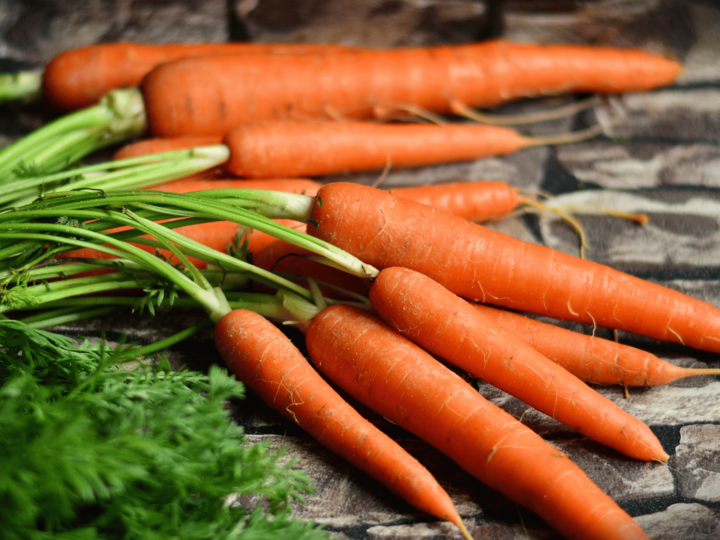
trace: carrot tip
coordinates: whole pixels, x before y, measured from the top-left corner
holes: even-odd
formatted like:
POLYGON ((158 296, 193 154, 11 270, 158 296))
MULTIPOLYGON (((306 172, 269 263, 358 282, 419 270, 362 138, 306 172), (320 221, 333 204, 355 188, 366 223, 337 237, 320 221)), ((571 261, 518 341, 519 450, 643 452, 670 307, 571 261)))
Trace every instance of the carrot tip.
POLYGON ((474 540, 472 536, 471 536, 462 519, 458 519, 457 521, 453 521, 453 522, 459 529, 466 540, 474 540))

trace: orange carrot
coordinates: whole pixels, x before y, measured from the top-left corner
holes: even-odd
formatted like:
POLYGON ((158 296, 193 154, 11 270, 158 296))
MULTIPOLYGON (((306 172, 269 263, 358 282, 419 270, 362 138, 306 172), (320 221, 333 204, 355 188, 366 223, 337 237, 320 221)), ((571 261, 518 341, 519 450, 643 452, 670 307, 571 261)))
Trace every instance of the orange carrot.
MULTIPOLYGON (((273 240, 253 252, 251 261, 254 265, 266 270, 281 273, 288 273, 296 276, 307 277, 335 286, 347 291, 366 296, 369 290, 369 283, 358 277, 307 258, 311 252, 279 239, 271 239, 273 240)), ((338 292, 321 287, 323 295, 334 298, 338 296, 338 292)), ((266 292, 264 286, 257 284, 255 290, 259 292, 266 292)))
POLYGON ((505 216, 512 212, 522 203, 526 201, 513 187, 503 181, 477 181, 455 182, 444 184, 396 188, 388 190, 391 194, 425 204, 438 210, 458 216, 470 221, 480 222, 505 216))
POLYGON ((54 58, 45 69, 43 87, 46 100, 56 109, 67 111, 89 106, 98 101, 104 94, 113 89, 138 85, 144 76, 155 67, 163 63, 185 57, 219 54, 301 54, 307 52, 330 49, 342 49, 339 45, 237 43, 157 44, 124 43, 97 44, 64 52, 54 58))
POLYGON ((189 149, 200 146, 206 146, 220 144, 222 141, 222 136, 216 135, 208 136, 193 136, 173 138, 155 138, 142 140, 126 145, 114 154, 113 159, 117 160, 143 156, 158 153, 179 150, 189 149))
POLYGON ((359 122, 311 122, 273 121, 239 126, 225 135, 224 142, 230 149, 231 157, 225 166, 229 172, 238 176, 257 178, 312 176, 367 170, 380 169, 389 164, 395 167, 409 167, 468 160, 505 154, 540 143, 544 140, 524 137, 510 128, 469 123, 440 125, 420 124, 375 124, 359 122))
POLYGON ((407 267, 425 274, 455 293, 466 298, 562 319, 614 328, 720 353, 720 310, 709 304, 656 284, 636 278, 602 265, 561 253, 546 247, 527 243, 422 205, 369 187, 343 183, 332 183, 321 188, 311 214, 308 232, 337 246, 379 269, 395 266, 407 267))
POLYGON ((214 331, 214 341, 225 362, 237 377, 268 404, 308 432, 320 442, 385 485, 417 508, 453 523, 461 529, 466 538, 470 537, 449 496, 422 465, 391 439, 362 417, 329 386, 310 366, 303 356, 280 330, 256 313, 244 310, 235 310, 224 316, 217 324, 214 331))
POLYGON ((370 289, 370 300, 377 313, 393 328, 431 353, 447 360, 588 437, 637 459, 666 461, 669 457, 656 437, 644 423, 625 412, 613 402, 597 393, 576 377, 491 321, 465 301, 423 274, 404 268, 389 268, 381 271, 370 289))
POLYGON ((720 375, 720 369, 696 369, 679 367, 667 362, 648 352, 610 340, 578 333, 515 313, 480 304, 472 304, 475 309, 507 331, 512 333, 534 348, 543 355, 561 366, 582 380, 590 383, 635 386, 657 385, 666 384, 685 377, 701 375, 720 375))
POLYGON ((379 108, 412 106, 443 114, 450 113, 462 106, 489 106, 513 99, 574 91, 614 93, 649 89, 671 83, 681 71, 678 62, 640 51, 563 45, 549 46, 490 41, 480 44, 388 50, 355 50, 297 55, 230 55, 183 59, 158 66, 143 79, 141 85, 145 98, 150 130, 158 137, 225 133, 240 125, 269 120, 300 120, 333 118, 368 119, 379 108))
POLYGON ((427 353, 368 314, 348 306, 337 305, 325 309, 311 321, 305 337, 309 353, 317 368, 357 399, 395 423, 415 434, 449 456, 473 476, 522 505, 530 508, 568 538, 587 540, 647 539, 642 529, 577 467, 565 456, 520 422, 483 398, 469 384, 440 364, 427 353))

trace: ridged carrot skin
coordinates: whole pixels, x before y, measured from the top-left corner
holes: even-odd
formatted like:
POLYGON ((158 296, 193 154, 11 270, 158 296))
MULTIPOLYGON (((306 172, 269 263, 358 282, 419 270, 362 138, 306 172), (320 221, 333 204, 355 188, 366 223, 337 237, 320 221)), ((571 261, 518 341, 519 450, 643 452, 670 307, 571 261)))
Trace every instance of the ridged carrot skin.
POLYGON ((387 50, 357 50, 299 55, 245 55, 187 58, 158 66, 144 78, 141 85, 145 97, 149 125, 153 134, 164 137, 224 133, 240 125, 269 120, 346 119, 365 119, 373 117, 373 108, 411 105, 444 114, 450 113, 455 102, 470 106, 490 106, 513 99, 574 91, 611 93, 645 90, 668 84, 676 78, 681 68, 677 62, 641 51, 565 45, 516 44, 503 41, 491 41, 478 44, 387 50))
POLYGON ((45 97, 49 104, 58 110, 68 111, 86 107, 95 103, 109 90, 138 85, 146 74, 160 64, 185 57, 219 54, 294 54, 327 49, 341 49, 337 45, 236 43, 150 44, 122 42, 98 44, 71 50, 59 54, 46 66, 43 83, 45 97))
POLYGON ((369 296, 374 309, 387 324, 429 352, 440 357, 495 386, 586 436, 634 458, 649 461, 666 461, 668 456, 658 439, 646 425, 588 386, 575 376, 547 358, 510 332, 506 331, 465 301, 423 274, 404 268, 393 267, 381 271, 371 287, 369 296))
POLYGON ((238 176, 253 178, 264 178, 302 176, 314 176, 379 169, 386 167, 410 167, 476 159, 510 153, 533 144, 532 140, 508 128, 471 123, 439 125, 421 124, 375 124, 364 122, 346 122, 324 121, 315 122, 272 121, 240 126, 230 131, 223 140, 232 153, 226 167, 228 171, 238 176))
POLYGON ((306 335, 308 350, 314 364, 340 387, 393 422, 415 434, 450 457, 472 475, 516 502, 531 509, 568 538, 582 540, 613 540, 648 539, 641 528, 576 466, 565 456, 520 422, 483 398, 469 384, 440 364, 427 353, 367 313, 348 306, 337 305, 325 309, 311 322, 306 335))
POLYGON ((379 269, 395 266, 407 267, 427 275, 454 293, 469 299, 568 320, 618 329, 714 352, 720 352, 720 310, 709 304, 656 284, 639 279, 602 265, 558 252, 549 248, 524 242, 409 200, 369 187, 344 183, 332 183, 320 189, 311 217, 316 226, 308 224, 308 233, 330 242, 379 269))
POLYGON ((454 523, 464 529, 461 519, 448 495, 425 468, 396 443, 366 420, 336 393, 313 369, 301 353, 280 330, 258 314, 244 310, 234 310, 221 319, 215 327, 214 340, 217 348, 226 363, 236 376, 271 407, 290 419, 330 449, 383 484, 414 506, 426 512, 454 523))
POLYGON ((387 190, 392 194, 431 206, 438 210, 458 216, 470 221, 479 222, 506 216, 517 208, 523 200, 519 193, 510 185, 503 181, 477 181, 455 182, 444 184, 436 184, 428 186, 418 186, 398 188, 387 190))
POLYGON ((511 332, 545 356, 584 381, 597 384, 639 386, 667 384, 679 379, 691 376, 720 374, 720 369, 695 369, 676 366, 648 352, 616 342, 575 332, 516 313, 498 309, 480 304, 472 304, 475 309, 507 331, 511 332))

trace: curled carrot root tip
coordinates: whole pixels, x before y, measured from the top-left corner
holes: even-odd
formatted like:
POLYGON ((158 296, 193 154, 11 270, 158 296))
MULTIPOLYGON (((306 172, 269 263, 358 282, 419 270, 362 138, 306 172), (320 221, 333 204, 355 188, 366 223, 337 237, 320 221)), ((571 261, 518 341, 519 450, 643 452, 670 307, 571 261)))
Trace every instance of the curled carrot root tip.
POLYGON ((635 213, 627 212, 610 208, 595 206, 590 207, 569 205, 564 207, 565 211, 570 211, 576 213, 586 211, 586 212, 599 213, 605 215, 629 220, 637 223, 641 225, 647 224, 650 220, 648 215, 643 213, 635 213))
POLYGON ((588 98, 562 106, 553 108, 547 110, 537 111, 525 114, 511 115, 503 115, 485 114, 462 103, 456 100, 451 101, 450 106, 451 112, 458 115, 477 122, 498 125, 515 125, 530 124, 563 118, 573 115, 596 106, 602 103, 602 98, 596 94, 588 98))
POLYGON ((525 205, 538 210, 541 212, 549 212, 557 215, 570 224, 577 233, 580 239, 580 257, 584 259, 586 250, 591 249, 589 245, 586 241, 586 235, 583 227, 574 217, 561 208, 554 208, 537 201, 523 197, 520 202, 525 205))

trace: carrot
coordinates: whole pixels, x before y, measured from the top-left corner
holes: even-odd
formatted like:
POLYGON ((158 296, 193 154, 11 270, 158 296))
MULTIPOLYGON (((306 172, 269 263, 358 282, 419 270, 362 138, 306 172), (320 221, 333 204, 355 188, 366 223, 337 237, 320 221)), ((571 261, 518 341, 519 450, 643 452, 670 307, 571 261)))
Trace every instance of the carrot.
POLYGON ((337 305, 325 309, 311 321, 305 337, 309 353, 317 368, 353 396, 390 420, 418 436, 450 457, 471 474, 489 486, 534 511, 568 538, 590 540, 647 539, 641 528, 562 453, 555 449, 519 421, 481 397, 469 384, 440 364, 427 353, 368 314, 348 306, 337 305))
POLYGON ((383 484, 417 508, 453 523, 460 528, 466 538, 470 537, 450 498, 429 472, 395 442, 362 417, 329 386, 310 366, 305 358, 282 332, 262 317, 251 311, 235 310, 222 317, 214 329, 214 340, 218 350, 228 366, 238 378, 270 406, 294 422, 330 449, 383 484))
POLYGON ((590 383, 632 386, 661 385, 686 377, 698 375, 720 375, 720 369, 693 369, 676 366, 642 350, 598 337, 590 336, 575 332, 512 312, 497 309, 481 304, 472 304, 475 309, 507 331, 512 333, 530 345, 543 355, 555 362, 582 380, 590 383))
POLYGON ((175 150, 189 149, 200 146, 221 144, 222 140, 222 136, 216 135, 209 136, 193 136, 173 138, 155 138, 142 140, 126 145, 113 155, 114 160, 126 159, 175 150))
POLYGON ((468 303, 423 274, 404 268, 389 268, 381 271, 370 289, 370 300, 377 313, 393 328, 431 353, 443 358, 508 393, 584 435, 636 459, 666 461, 669 457, 656 437, 644 423, 625 412, 613 402, 597 393, 576 377, 477 311, 468 303))
POLYGON ((409 167, 475 159, 510 153, 523 148, 543 143, 546 139, 525 137, 510 128, 475 124, 453 124, 441 125, 419 124, 375 124, 359 122, 311 122, 273 121, 240 126, 230 131, 223 140, 230 150, 232 156, 225 166, 229 172, 238 176, 257 178, 300 176, 314 176, 366 170, 381 169, 390 163, 394 167, 409 167))
POLYGON ((527 243, 422 205, 369 187, 343 183, 332 183, 321 188, 311 212, 308 233, 332 243, 379 269, 395 266, 407 267, 427 275, 459 296, 564 320, 568 320, 614 328, 714 352, 720 352, 720 311, 713 306, 664 287, 636 278, 602 265, 561 253, 546 247, 527 243))
MULTIPOLYGON (((308 277, 337 287, 343 290, 366 296, 369 290, 369 283, 363 279, 307 258, 312 253, 282 240, 271 239, 273 240, 252 252, 252 263, 256 266, 273 272, 286 273, 302 277, 308 277)), ((321 287, 324 296, 337 297, 337 292, 321 287)), ((259 292, 267 290, 257 284, 255 290, 259 292)))
POLYGON ((146 44, 124 42, 98 44, 63 52, 47 64, 43 79, 44 95, 49 104, 58 110, 67 111, 88 106, 98 101, 104 94, 113 89, 138 85, 144 76, 155 67, 163 63, 185 57, 219 54, 301 54, 306 52, 330 49, 342 49, 340 45, 227 43, 168 44, 146 44))
POLYGON ((437 184, 426 186, 415 186, 390 189, 389 193, 430 206, 444 212, 458 216, 470 221, 480 222, 506 216, 527 200, 523 197, 510 185, 503 181, 477 181, 455 182, 444 184, 437 184))
POLYGON ((240 125, 274 119, 302 120, 331 118, 368 119, 377 108, 414 106, 444 115, 464 107, 490 106, 513 99, 574 91, 591 92, 621 92, 646 90, 672 82, 682 69, 677 62, 640 51, 563 45, 547 46, 490 41, 480 44, 388 50, 356 50, 298 55, 230 55, 183 59, 158 66, 145 77, 141 84, 145 99, 150 129, 157 136, 223 134, 240 125))

